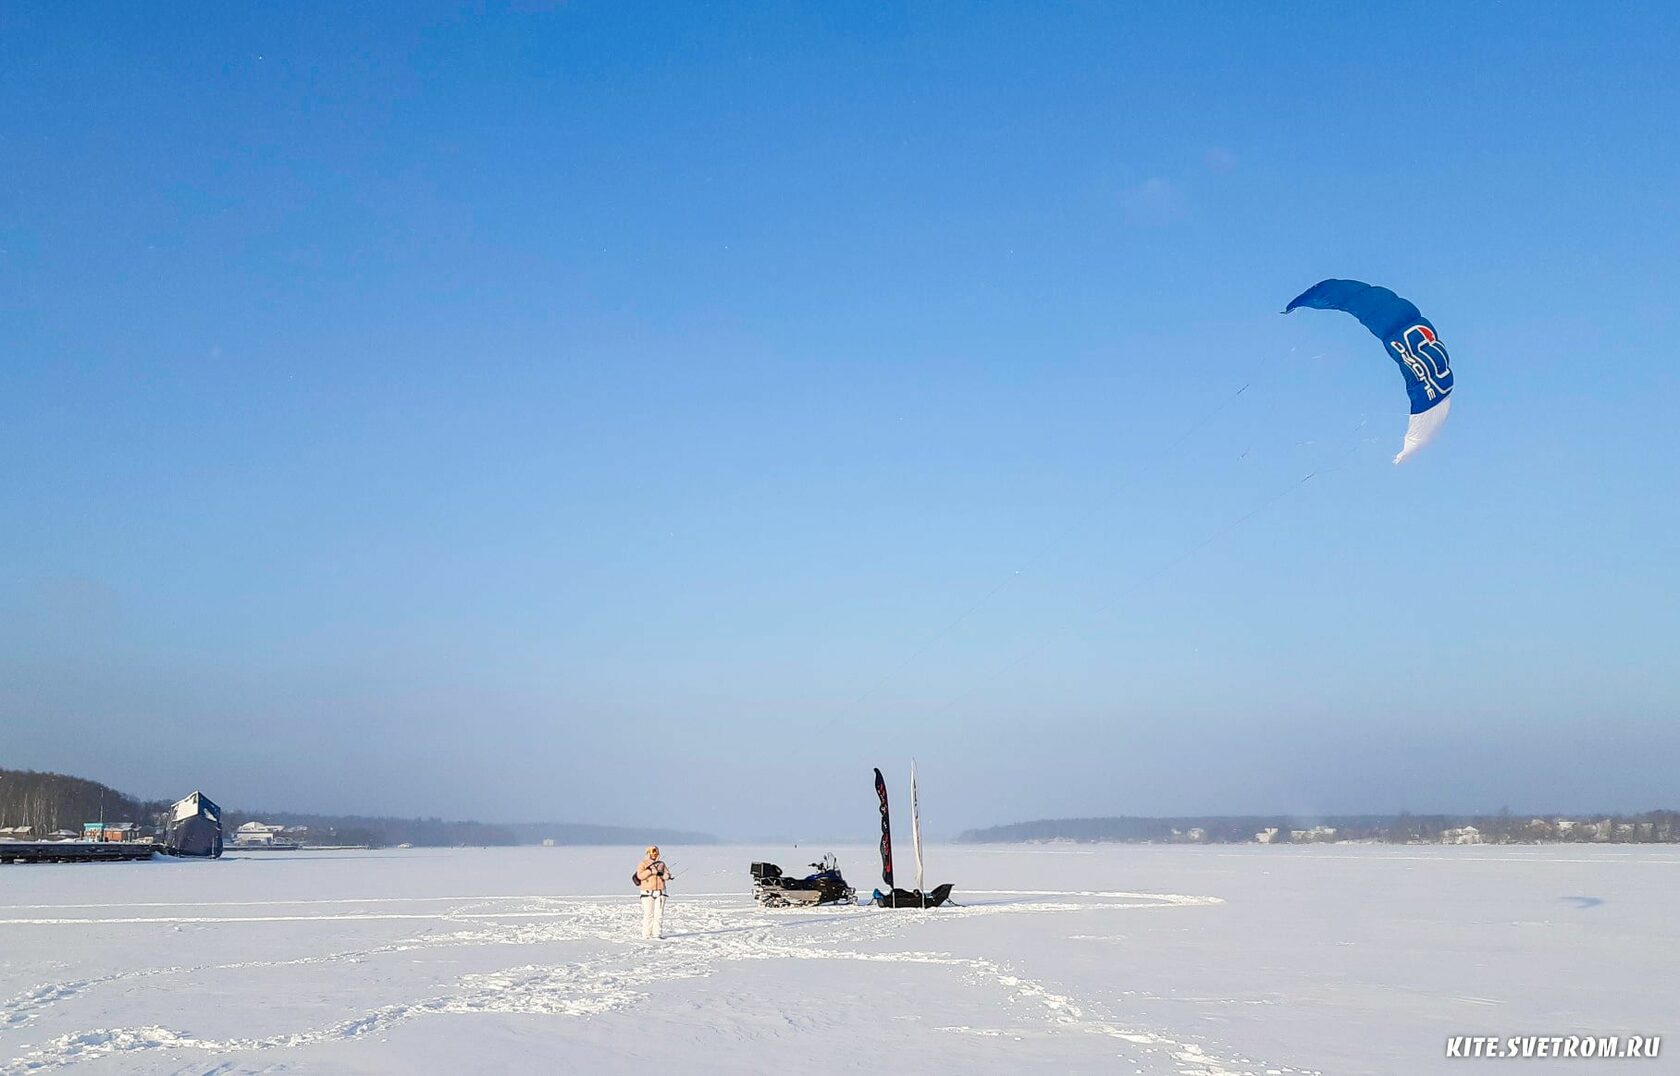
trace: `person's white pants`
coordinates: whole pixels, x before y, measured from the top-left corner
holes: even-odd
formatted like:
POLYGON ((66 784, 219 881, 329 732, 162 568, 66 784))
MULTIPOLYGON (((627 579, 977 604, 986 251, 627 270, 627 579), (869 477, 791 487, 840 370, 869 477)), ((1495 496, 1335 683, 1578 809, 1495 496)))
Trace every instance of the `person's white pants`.
POLYGON ((641 897, 643 920, 643 937, 649 939, 662 938, 662 928, 663 910, 666 898, 663 892, 644 893, 641 897))

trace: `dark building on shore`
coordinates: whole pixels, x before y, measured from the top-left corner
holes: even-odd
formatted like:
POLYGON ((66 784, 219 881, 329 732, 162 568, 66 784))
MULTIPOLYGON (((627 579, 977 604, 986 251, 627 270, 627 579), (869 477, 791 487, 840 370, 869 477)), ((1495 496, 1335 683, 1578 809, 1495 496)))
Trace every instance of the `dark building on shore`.
POLYGON ((219 858, 223 850, 223 835, 220 808, 200 792, 196 791, 173 805, 163 821, 164 852, 171 855, 207 858, 219 858))

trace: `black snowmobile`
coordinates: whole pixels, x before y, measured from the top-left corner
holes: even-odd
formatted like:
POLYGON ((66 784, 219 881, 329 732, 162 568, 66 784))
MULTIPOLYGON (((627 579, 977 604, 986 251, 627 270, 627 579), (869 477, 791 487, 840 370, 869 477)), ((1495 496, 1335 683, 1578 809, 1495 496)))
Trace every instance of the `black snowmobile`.
POLYGON ((753 896, 758 903, 766 907, 807 906, 836 903, 853 904, 856 900, 855 889, 845 881, 832 854, 827 854, 820 862, 809 864, 816 872, 798 879, 785 876, 779 866, 766 862, 756 862, 751 865, 753 896))

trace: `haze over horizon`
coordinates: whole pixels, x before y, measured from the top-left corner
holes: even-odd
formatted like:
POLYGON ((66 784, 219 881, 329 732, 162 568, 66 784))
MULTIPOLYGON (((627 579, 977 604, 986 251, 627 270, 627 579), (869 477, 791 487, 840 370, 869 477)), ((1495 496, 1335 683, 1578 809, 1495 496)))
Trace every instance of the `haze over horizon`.
POLYGON ((159 799, 200 788, 224 804, 311 812, 654 825, 736 836, 870 834, 873 765, 902 793, 915 756, 931 833, 1068 816, 1641 810, 1680 803, 1680 607, 1675 251, 1680 243, 1680 139, 1669 78, 1680 19, 1670 8, 1291 10, 953 5, 716 7, 517 4, 468 13, 447 5, 202 10, 172 21, 142 7, 8 4, 0 23, 0 766, 63 771, 159 799), (1385 285, 1416 302, 1442 332, 1458 376, 1453 418, 1432 448, 1395 469, 1406 399, 1392 362, 1350 317, 1281 308, 1314 281, 1342 275, 1385 285))

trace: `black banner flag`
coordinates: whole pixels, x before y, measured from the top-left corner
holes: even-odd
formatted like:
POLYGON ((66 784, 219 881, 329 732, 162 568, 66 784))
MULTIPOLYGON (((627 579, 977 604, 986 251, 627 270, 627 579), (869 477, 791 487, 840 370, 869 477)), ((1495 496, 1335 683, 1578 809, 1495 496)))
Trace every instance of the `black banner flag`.
POLYGON ((880 801, 881 831, 880 849, 882 862, 882 878, 889 892, 893 886, 892 851, 887 787, 881 772, 878 767, 874 770, 875 786, 880 801))

